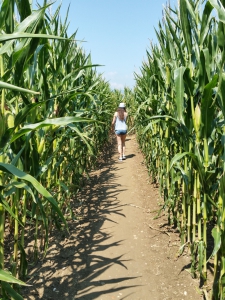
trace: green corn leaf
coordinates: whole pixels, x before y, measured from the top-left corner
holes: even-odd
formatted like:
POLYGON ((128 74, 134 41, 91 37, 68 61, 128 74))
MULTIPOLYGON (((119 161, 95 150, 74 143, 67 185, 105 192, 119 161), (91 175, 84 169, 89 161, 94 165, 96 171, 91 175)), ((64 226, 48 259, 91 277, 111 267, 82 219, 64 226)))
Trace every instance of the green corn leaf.
POLYGON ((198 172, 199 172, 201 183, 203 187, 204 190, 205 186, 205 174, 203 164, 201 160, 200 154, 199 154, 197 150, 196 149, 196 154, 195 154, 191 152, 185 152, 176 154, 171 160, 170 163, 169 170, 170 168, 170 171, 174 164, 181 160, 184 156, 188 156, 192 159, 193 163, 193 165, 198 172))
POLYGON ((175 42, 178 49, 180 58, 182 65, 186 64, 185 63, 185 62, 181 47, 180 39, 179 39, 177 34, 171 23, 171 21, 175 24, 175 28, 178 28, 179 27, 177 22, 174 21, 168 13, 166 9, 166 17, 168 28, 168 29, 170 32, 172 36, 172 41, 175 42))
MULTIPOLYGON (((44 206, 43 206, 41 201, 38 201, 38 205, 42 216, 42 220, 44 225, 45 231, 45 244, 44 255, 48 254, 47 253, 48 246, 49 236, 48 232, 49 232, 48 224, 46 215, 45 211, 44 206)), ((65 221, 64 224, 66 225, 65 221)))
POLYGON ((24 226, 21 222, 15 215, 11 208, 7 202, 8 201, 6 201, 2 198, 0 202, 1 202, 6 211, 16 220, 17 220, 22 227, 24 227, 24 226))
POLYGON ((198 270, 200 273, 201 274, 202 274, 204 261, 204 250, 205 248, 204 243, 203 241, 199 241, 198 244, 198 270))
POLYGON ((217 10, 219 19, 221 22, 225 24, 225 9, 220 0, 208 0, 213 7, 217 10))
POLYGON ((31 15, 32 11, 31 8, 32 8, 30 4, 30 0, 16 0, 16 4, 20 15, 21 17, 21 21, 23 21, 27 16, 31 15))
MULTIPOLYGON (((222 256, 221 269, 220 275, 221 277, 221 283, 224 287, 225 285, 225 258, 223 257, 222 256)), ((225 295, 225 291, 223 287, 223 296, 225 295)), ((223 297, 220 299, 224 299, 224 297, 223 297)))
POLYGON ((179 247, 179 255, 182 255, 183 251, 184 253, 185 248, 187 245, 187 243, 185 243, 179 247))
MULTIPOLYGON (((222 177, 220 179, 220 185, 219 189, 221 197, 223 200, 223 207, 225 207, 225 174, 223 173, 222 177)), ((222 215, 222 222, 224 222, 225 224, 225 215, 222 215)))
POLYGON ((188 175, 184 170, 179 164, 176 164, 174 167, 180 171, 185 184, 186 184, 187 187, 189 183, 189 179, 188 175))
POLYGON ((65 183, 60 180, 59 179, 59 184, 63 189, 67 194, 69 191, 69 189, 65 183))
POLYGON ((175 122, 176 123, 180 124, 179 120, 170 116, 171 115, 156 115, 151 117, 147 120, 160 119, 167 119, 175 122))
POLYGON ((2 281, 2 286, 4 289, 9 295, 10 297, 11 295, 11 299, 18 300, 23 300, 23 297, 16 292, 11 286, 9 283, 3 282, 2 281))
POLYGON ((208 48, 204 48, 202 51, 204 55, 205 63, 205 71, 207 75, 207 82, 208 80, 207 84, 210 80, 211 72, 210 66, 211 67, 210 61, 210 57, 209 50, 208 48))
POLYGON ((144 128, 144 129, 142 133, 144 135, 148 130, 152 128, 152 125, 159 122, 161 120, 155 120, 151 122, 144 128))
POLYGON ((200 46, 202 46, 207 36, 209 30, 210 20, 210 15, 213 9, 213 7, 208 0, 205 5, 202 17, 201 27, 200 36, 200 46))
POLYGON ((42 106, 40 105, 46 104, 46 101, 42 101, 42 102, 35 103, 31 103, 27 105, 19 111, 20 112, 16 115, 14 123, 15 124, 15 128, 19 125, 26 120, 27 115, 33 111, 37 106, 42 106))
POLYGON ((11 164, 16 166, 22 153, 26 147, 25 143, 23 147, 21 147, 21 149, 13 159, 12 158, 11 164))
POLYGON ((171 159, 170 164, 169 170, 171 170, 171 169, 175 163, 177 163, 179 161, 185 156, 191 153, 187 152, 182 152, 184 153, 179 153, 177 154, 171 159))
POLYGON ((186 128, 185 124, 180 123, 180 121, 179 120, 168 115, 158 115, 151 117, 147 120, 159 119, 163 119, 167 121, 167 122, 172 121, 179 125, 180 127, 187 136, 189 135, 189 131, 187 127, 186 128))
MULTIPOLYGON (((1 34, 0 37, 0 43, 2 42, 6 42, 6 41, 18 39, 25 38, 37 38, 50 39, 67 40, 69 39, 67 38, 66 38, 54 35, 42 34, 37 34, 21 32, 15 32, 11 34, 1 34)), ((0 54, 4 54, 2 53, 0 52, 0 54)))
POLYGON ((213 103, 212 95, 212 89, 217 85, 218 79, 218 75, 216 74, 209 83, 205 86, 203 94, 201 110, 202 125, 203 127, 204 135, 205 137, 209 137, 211 133, 212 129, 212 122, 214 115, 215 106, 211 104, 213 103))
POLYGON ((37 95, 41 93, 35 91, 22 88, 8 83, 1 81, 0 82, 0 89, 17 90, 15 91, 26 93, 33 94, 37 95))
POLYGON ((10 141, 11 143, 13 142, 21 136, 27 133, 44 127, 53 125, 58 126, 65 126, 71 123, 76 122, 95 122, 95 121, 90 119, 78 117, 60 117, 62 118, 45 119, 45 120, 38 123, 24 125, 24 127, 17 132, 12 136, 10 141))
POLYGON ((183 75, 184 83, 185 87, 185 91, 189 96, 190 97, 194 95, 195 87, 196 82, 192 79, 190 73, 190 69, 188 68, 187 67, 183 75))
POLYGON ((221 231, 218 227, 214 227, 212 230, 212 235, 214 239, 214 248, 212 253, 211 256, 215 256, 219 250, 221 246, 221 231))
POLYGON ((20 256, 20 267, 19 265, 20 270, 19 273, 20 273, 22 278, 26 278, 27 274, 28 266, 27 256, 23 246, 22 246, 20 242, 19 244, 20 254, 21 258, 20 256))
MULTIPOLYGON (((38 23, 43 16, 44 12, 45 12, 45 8, 41 8, 40 10, 37 10, 30 14, 20 23, 17 26, 14 30, 14 33, 22 33, 28 30, 29 32, 29 27, 32 28, 34 34, 38 23)), ((10 40, 3 45, 0 50, 0 54, 7 53, 5 52, 9 51, 12 46, 14 42, 13 40, 10 40)), ((25 6, 20 10, 24 12, 25 8, 26 7, 28 6, 30 9, 30 5, 22 4, 25 6)), ((19 4, 20 3, 21 5, 21 2, 17 3, 19 4)), ((19 6, 20 8, 20 5, 19 6)))
POLYGON ((186 2, 187 8, 192 20, 193 23, 194 21, 194 26, 192 27, 196 27, 197 23, 197 20, 196 20, 198 16, 197 15, 197 11, 195 10, 195 6, 198 2, 198 0, 196 1, 185 0, 186 2))
MULTIPOLYGON (((34 202, 36 202, 35 196, 34 195, 30 187, 23 182, 11 181, 13 182, 11 182, 7 185, 4 187, 7 189, 12 189, 10 188, 14 187, 21 189, 24 189, 31 195, 34 202)), ((7 192, 6 193, 8 196, 7 192)))
POLYGON ((13 283, 25 286, 31 286, 27 284, 20 280, 19 280, 13 276, 7 271, 0 269, 0 280, 4 282, 13 283))
POLYGON ((75 131, 80 137, 82 140, 87 146, 91 154, 93 155, 93 150, 89 143, 88 144, 87 138, 83 133, 79 131, 77 127, 73 124, 69 124, 68 127, 72 129, 71 130, 75 131))
POLYGON ((0 28, 4 28, 5 21, 8 19, 8 15, 9 7, 11 0, 3 0, 5 1, 1 1, 0 14, 0 28))
POLYGON ((4 163, 0 163, 0 170, 1 170, 19 178, 26 181, 30 182, 35 189, 45 198, 49 201, 53 208, 54 209, 65 224, 66 226, 66 222, 62 213, 58 207, 58 205, 56 201, 52 196, 36 179, 30 175, 23 172, 14 166, 9 164, 4 163))
MULTIPOLYGON (((171 71, 173 68, 177 68, 178 66, 176 59, 177 55, 177 51, 176 46, 174 43, 173 37, 170 32, 169 27, 165 25, 166 33, 167 33, 167 37, 168 41, 167 42, 169 46, 169 50, 170 56, 169 61, 166 65, 166 71, 169 75, 169 81, 167 77, 167 84, 169 84, 171 83, 170 79, 171 75, 171 71), (171 62, 172 60, 172 64, 171 62)), ((167 76, 168 78, 168 75, 167 76)))
MULTIPOLYGON (((156 30, 155 30, 157 38, 160 44, 162 52, 163 52, 163 56, 165 57, 165 60, 169 60, 170 56, 169 58, 169 54, 165 46, 164 45, 164 34, 162 30, 162 28, 159 32, 156 30)), ((163 28, 161 26, 161 23, 159 23, 159 27, 163 28)))
POLYGON ((217 209, 218 209, 218 206, 208 194, 207 197, 207 198, 210 203, 217 209))
POLYGON ((181 2, 180 0, 180 15, 182 31, 184 36, 185 43, 188 50, 188 53, 191 54, 192 52, 192 41, 191 37, 192 37, 190 21, 189 16, 189 12, 187 8, 187 5, 186 0, 182 0, 181 2))
POLYGON ((222 110, 224 118, 225 118, 225 73, 222 73, 221 76, 220 81, 221 79, 221 87, 219 92, 220 98, 216 100, 219 102, 220 109, 222 110))
POLYGON ((184 124, 184 119, 183 115, 184 109, 184 83, 183 76, 186 69, 185 67, 180 67, 174 71, 174 79, 175 83, 176 99, 175 97, 177 108, 177 117, 179 121, 183 124, 184 124))

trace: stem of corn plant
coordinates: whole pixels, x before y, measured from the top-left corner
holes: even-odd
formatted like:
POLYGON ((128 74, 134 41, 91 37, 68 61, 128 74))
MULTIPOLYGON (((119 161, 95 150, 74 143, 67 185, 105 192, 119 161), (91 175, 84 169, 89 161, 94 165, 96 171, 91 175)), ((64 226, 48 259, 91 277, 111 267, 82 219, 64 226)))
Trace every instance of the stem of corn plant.
MULTIPOLYGON (((5 107, 5 89, 2 89, 2 93, 1 106, 1 112, 3 115, 4 117, 5 107)), ((4 75, 4 64, 3 57, 4 56, 0 55, 0 63, 1 77, 5 76, 4 75)))
MULTIPOLYGON (((203 233, 204 251, 204 255, 203 270, 203 274, 204 284, 208 283, 207 282, 207 242, 207 195, 204 191, 203 200, 203 233)), ((207 172, 208 168, 209 155, 208 152, 208 143, 206 134, 205 132, 204 139, 204 157, 205 173, 207 172)))
MULTIPOLYGON (((5 220, 5 210, 3 205, 1 203, 0 205, 0 269, 4 269, 4 238, 5 220)), ((2 116, 2 124, 0 124, 1 128, 5 128, 5 119, 4 115, 5 109, 5 91, 6 90, 2 89, 1 102, 1 110, 0 112, 2 116)), ((3 57, 4 56, 0 55, 0 67, 1 77, 3 77, 4 73, 4 66, 3 57)), ((4 175, 3 171, 0 171, 0 185, 3 186, 4 186, 4 175)), ((0 156, 0 162, 4 163, 5 159, 4 158, 4 154, 3 154, 1 155, 0 156)), ((3 131, 2 133, 4 134, 4 129, 2 129, 3 131)), ((1 139, 1 135, 0 137, 1 139)))
MULTIPOLYGON (((187 197, 188 187, 187 187, 185 182, 183 179, 182 184, 182 212, 181 229, 181 240, 182 246, 186 241, 186 235, 187 217, 187 213, 186 209, 187 203, 187 197)), ((188 160, 186 156, 185 155, 184 162, 184 171, 187 175, 187 173, 188 160)), ((180 148, 180 152, 181 154, 181 150, 180 148)))
POLYGON ((22 204, 22 221, 21 219, 23 226, 21 232, 21 244, 23 248, 24 246, 24 239, 25 233, 26 217, 26 211, 27 197, 27 193, 25 189, 23 193, 22 204))
MULTIPOLYGON (((13 269, 12 273, 15 277, 17 273, 18 257, 18 252, 19 228, 19 224, 18 220, 19 216, 19 210, 20 194, 20 190, 18 189, 16 189, 16 191, 12 199, 13 199, 13 203, 14 211, 16 217, 14 221, 14 245, 13 264, 13 269)), ((15 112, 17 115, 19 111, 18 104, 18 98, 16 98, 15 105, 15 112)))
POLYGON ((193 200, 193 205, 192 210, 193 208, 192 219, 192 242, 194 243, 196 239, 196 206, 197 190, 197 173, 195 169, 194 171, 194 183, 193 200))
POLYGON ((38 215, 38 207, 36 207, 36 213, 35 226, 34 241, 34 261, 36 262, 38 258, 38 228, 39 224, 38 215))
POLYGON ((189 245, 191 242, 191 207, 190 202, 190 198, 188 195, 188 212, 187 227, 187 241, 189 245))
MULTIPOLYGON (((188 172, 188 179, 187 196, 187 200, 186 205, 187 203, 188 217, 188 222, 187 229, 188 233, 187 234, 188 242, 190 245, 191 241, 191 201, 190 196, 192 192, 190 191, 194 190, 192 188, 192 180, 191 176, 192 176, 191 170, 193 169, 192 166, 192 160, 189 160, 188 167, 187 166, 188 172)), ((189 140, 188 149, 190 153, 192 150, 192 144, 189 140)))
POLYGON ((19 215, 19 209, 20 193, 18 188, 13 196, 14 206, 14 212, 16 219, 15 217, 14 226, 14 246, 13 263, 13 270, 12 272, 13 276, 16 276, 17 271, 18 257, 18 249, 19 231, 19 225, 18 221, 19 215))
POLYGON ((203 213, 203 233, 204 249, 204 253, 203 270, 203 274, 204 284, 208 283, 207 282, 207 254, 206 250, 207 246, 207 195, 208 194, 204 193, 203 213))
POLYGON ((202 234, 201 230, 202 232, 201 226, 202 228, 201 219, 201 207, 200 190, 200 184, 199 173, 197 173, 197 178, 196 182, 197 186, 196 188, 197 194, 197 214, 198 230, 198 240, 200 241, 202 238, 202 234))
POLYGON ((3 205, 0 205, 0 269, 4 269, 4 235, 5 219, 5 211, 3 205))

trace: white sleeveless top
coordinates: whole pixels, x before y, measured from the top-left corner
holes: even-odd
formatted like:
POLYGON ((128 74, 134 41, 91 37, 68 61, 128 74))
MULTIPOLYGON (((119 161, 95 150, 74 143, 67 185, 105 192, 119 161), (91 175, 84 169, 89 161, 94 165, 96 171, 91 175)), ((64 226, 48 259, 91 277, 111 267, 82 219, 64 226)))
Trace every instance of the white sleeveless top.
POLYGON ((121 120, 117 117, 119 116, 116 116, 115 129, 116 130, 127 130, 126 120, 126 116, 124 116, 124 120, 121 120))

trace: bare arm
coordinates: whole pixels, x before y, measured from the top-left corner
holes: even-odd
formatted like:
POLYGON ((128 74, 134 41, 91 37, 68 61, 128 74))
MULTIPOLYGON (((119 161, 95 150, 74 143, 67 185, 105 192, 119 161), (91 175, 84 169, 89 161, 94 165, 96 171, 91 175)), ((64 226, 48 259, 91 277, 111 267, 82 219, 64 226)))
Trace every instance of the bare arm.
POLYGON ((113 117, 111 129, 113 130, 116 120, 116 112, 113 117))

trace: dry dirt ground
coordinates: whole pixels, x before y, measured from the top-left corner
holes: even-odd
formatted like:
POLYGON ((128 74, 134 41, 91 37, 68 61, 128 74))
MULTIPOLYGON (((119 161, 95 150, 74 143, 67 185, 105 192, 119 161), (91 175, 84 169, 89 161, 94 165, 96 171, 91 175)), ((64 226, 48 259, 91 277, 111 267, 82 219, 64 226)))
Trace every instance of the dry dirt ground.
POLYGON ((70 234, 62 232, 53 234, 50 239, 50 247, 46 258, 30 268, 29 272, 30 278, 27 282, 33 285, 22 290, 25 300, 41 299, 88 300, 96 299, 107 300, 111 299, 150 300, 172 300, 193 299, 198 300, 203 299, 199 287, 199 280, 194 280, 189 273, 190 263, 190 256, 186 253, 178 257, 180 243, 178 232, 168 226, 166 214, 155 220, 159 205, 162 201, 157 188, 152 185, 143 161, 143 157, 136 142, 135 135, 127 136, 126 144, 127 160, 120 162, 115 148, 107 151, 97 169, 92 173, 88 184, 79 195, 74 208, 79 220, 69 222, 70 234))

